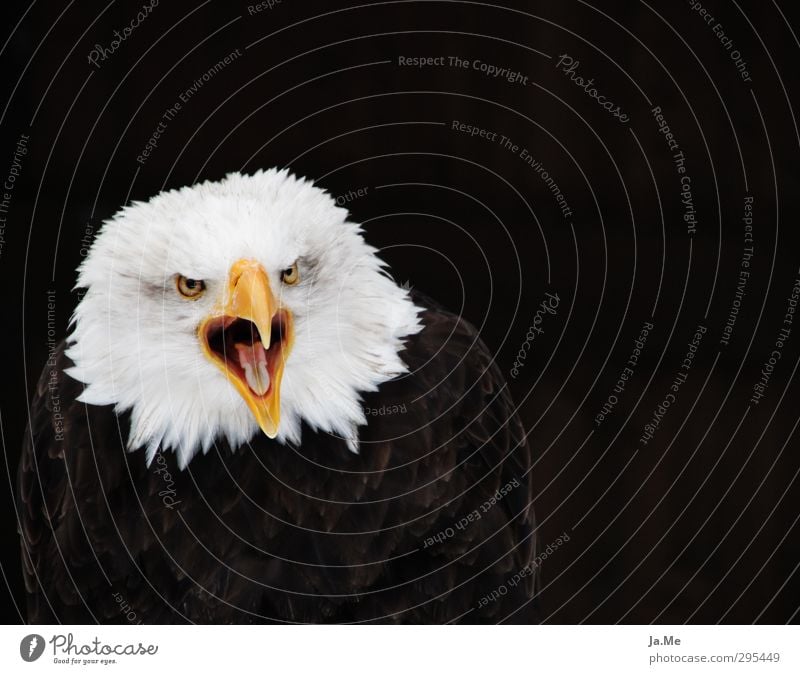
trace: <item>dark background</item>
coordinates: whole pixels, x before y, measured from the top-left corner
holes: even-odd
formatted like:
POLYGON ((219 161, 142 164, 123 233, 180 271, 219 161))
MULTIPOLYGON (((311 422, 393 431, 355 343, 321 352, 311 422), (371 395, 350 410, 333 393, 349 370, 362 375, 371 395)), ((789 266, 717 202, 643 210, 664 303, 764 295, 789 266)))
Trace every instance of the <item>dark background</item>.
POLYGON ((798 386, 794 378, 800 352, 800 321, 794 326, 760 404, 748 402, 780 329, 798 269, 798 126, 793 107, 797 102, 798 14, 791 2, 703 2, 715 19, 710 25, 686 2, 531 2, 517 5, 458 2, 321 3, 287 0, 251 15, 246 2, 162 3, 97 68, 86 59, 96 43, 105 47, 137 14, 139 2, 4 3, 0 97, 0 178, 6 180, 22 133, 30 137, 2 232, 2 437, 5 456, 0 504, 2 620, 19 622, 22 596, 13 484, 31 389, 47 357, 47 289, 55 289, 55 332, 62 337, 75 302, 74 270, 98 226, 128 200, 235 171, 286 165, 337 195, 368 188, 346 205, 402 281, 407 281, 477 324, 507 377, 545 291, 560 295, 558 314, 548 317, 518 377, 509 381, 536 452, 537 511, 543 548, 566 531, 570 537, 543 565, 542 613, 549 622, 783 622, 797 620, 800 601, 798 510, 798 386), (543 179, 515 153, 494 142, 451 129, 453 119, 505 135, 540 161, 559 186, 574 214, 565 218, 543 179), (734 298, 744 241, 743 200, 754 197, 754 258, 730 344, 719 343, 734 298), (652 112, 659 105, 684 152, 698 224, 696 234, 688 235, 678 174, 652 112), (638 440, 669 388, 699 324, 707 328, 686 381, 647 446, 638 440), (528 84, 513 84, 470 68, 398 66, 399 56, 455 56, 521 72, 528 84), (144 166, 136 160, 167 109, 214 64, 238 48, 242 54, 198 89, 167 127, 144 166), (619 377, 645 320, 655 324, 638 365, 612 414, 598 427, 594 419, 619 377), (608 113, 555 66, 561 53, 580 61, 578 72, 630 116, 625 125, 608 113), (731 56, 739 51, 753 82, 743 81, 731 56), (712 30, 717 21, 733 42, 730 51, 712 30))

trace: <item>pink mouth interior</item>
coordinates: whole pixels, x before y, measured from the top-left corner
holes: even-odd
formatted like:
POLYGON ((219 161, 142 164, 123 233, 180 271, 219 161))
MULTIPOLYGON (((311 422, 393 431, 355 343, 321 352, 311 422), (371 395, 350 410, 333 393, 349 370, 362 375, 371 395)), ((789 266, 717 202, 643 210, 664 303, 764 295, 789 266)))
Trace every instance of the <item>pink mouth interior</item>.
POLYGON ((278 360, 283 357, 283 349, 285 337, 283 314, 280 314, 273 319, 271 345, 266 349, 259 338, 258 330, 253 323, 244 319, 236 319, 229 317, 222 317, 209 325, 206 333, 209 347, 213 354, 232 372, 247 385, 253 395, 265 399, 269 396, 278 360))
POLYGON ((257 341, 250 345, 241 343, 235 343, 235 347, 239 358, 239 365, 243 368, 248 365, 252 366, 256 366, 267 363, 266 352, 261 342, 257 341))

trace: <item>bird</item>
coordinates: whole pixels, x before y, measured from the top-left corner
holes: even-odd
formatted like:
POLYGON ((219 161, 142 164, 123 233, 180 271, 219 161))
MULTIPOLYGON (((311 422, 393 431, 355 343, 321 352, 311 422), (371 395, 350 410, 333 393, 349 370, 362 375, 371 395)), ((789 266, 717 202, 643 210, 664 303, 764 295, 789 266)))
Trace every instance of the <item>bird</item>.
POLYGON ((261 169, 160 192, 147 201, 130 201, 101 225, 77 271, 77 303, 65 337, 52 352, 35 389, 17 476, 17 503, 28 622, 33 623, 231 624, 236 623, 389 623, 416 624, 530 622, 536 619, 540 589, 531 446, 499 364, 473 325, 406 283, 398 284, 364 231, 326 190, 286 169, 261 169))

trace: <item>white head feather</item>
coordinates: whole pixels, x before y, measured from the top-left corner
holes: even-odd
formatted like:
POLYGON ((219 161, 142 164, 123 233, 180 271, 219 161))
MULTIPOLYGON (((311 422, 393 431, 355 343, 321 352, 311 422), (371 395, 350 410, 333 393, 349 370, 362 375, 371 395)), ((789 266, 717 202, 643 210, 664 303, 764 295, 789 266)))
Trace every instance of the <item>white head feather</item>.
POLYGON ((149 462, 159 448, 176 450, 180 466, 185 467, 198 450, 208 451, 217 438, 226 438, 234 448, 247 442, 260 430, 248 406, 222 372, 203 355, 196 329, 223 293, 231 264, 246 257, 261 262, 282 304, 294 313, 295 341, 285 365, 280 399, 281 417, 277 441, 299 443, 302 419, 313 429, 344 437, 355 452, 358 446, 358 426, 367 423, 359 396, 407 370, 398 354, 404 338, 420 330, 418 311, 407 292, 388 277, 375 249, 365 243, 358 225, 346 221, 346 214, 326 192, 284 171, 269 170, 249 176, 231 173, 225 179, 161 193, 146 203, 134 202, 106 221, 79 269, 78 287, 87 289, 73 316, 68 355, 75 364, 67 373, 87 385, 79 400, 93 405, 114 405, 117 413, 131 410, 130 450, 146 447, 149 462), (174 282, 176 274, 206 281, 206 294, 190 303, 178 296, 174 282), (299 259, 301 281, 294 287, 280 286, 280 271, 290 266, 299 259))

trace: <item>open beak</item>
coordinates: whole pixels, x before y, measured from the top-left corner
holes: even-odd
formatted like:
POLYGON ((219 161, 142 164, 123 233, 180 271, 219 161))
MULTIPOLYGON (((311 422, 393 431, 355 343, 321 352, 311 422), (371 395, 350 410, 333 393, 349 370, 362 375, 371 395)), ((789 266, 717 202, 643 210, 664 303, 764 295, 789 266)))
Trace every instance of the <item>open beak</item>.
POLYGON ((236 262, 231 268, 223 303, 219 310, 203 321, 199 328, 199 336, 204 355, 223 372, 246 402, 264 433, 272 438, 277 435, 280 418, 280 387, 286 359, 290 352, 294 337, 292 313, 281 307, 273 294, 267 274, 261 265, 253 260, 243 259, 236 262))

